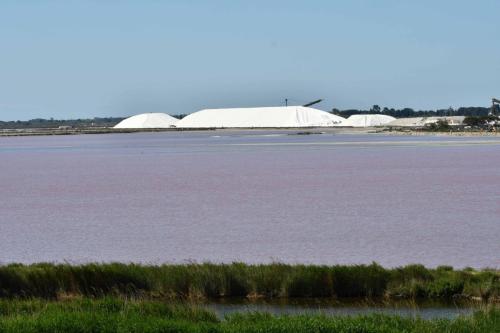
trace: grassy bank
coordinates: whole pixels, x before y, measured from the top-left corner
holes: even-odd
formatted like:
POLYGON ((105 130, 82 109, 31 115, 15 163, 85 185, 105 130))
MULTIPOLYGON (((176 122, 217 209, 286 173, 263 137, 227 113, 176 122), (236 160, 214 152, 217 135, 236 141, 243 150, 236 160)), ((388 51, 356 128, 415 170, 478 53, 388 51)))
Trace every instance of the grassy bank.
POLYGON ((442 332, 496 332, 500 327, 500 309, 491 308, 478 312, 473 316, 461 317, 452 320, 444 319, 428 320, 382 315, 370 315, 351 317, 334 317, 322 315, 292 315, 274 316, 269 314, 259 313, 233 314, 219 320, 211 311, 187 305, 171 305, 156 301, 135 301, 112 298, 102 299, 74 299, 70 301, 16 300, 0 300, 0 333, 17 332, 147 332, 274 332, 442 332))
POLYGON ((15 264, 0 266, 0 297, 6 298, 33 297, 54 299, 70 295, 78 295, 98 297, 110 295, 138 296, 152 298, 174 298, 191 299, 233 297, 326 297, 345 298, 349 297, 426 298, 448 299, 455 297, 476 297, 485 300, 499 299, 500 293, 500 272, 492 270, 454 270, 450 267, 440 267, 436 269, 429 269, 419 265, 413 265, 392 269, 386 269, 378 265, 335 266, 293 265, 282 264, 250 265, 240 263, 226 264, 189 264, 149 266, 145 265, 112 263, 79 265, 59 264, 41 264, 27 265, 15 264))

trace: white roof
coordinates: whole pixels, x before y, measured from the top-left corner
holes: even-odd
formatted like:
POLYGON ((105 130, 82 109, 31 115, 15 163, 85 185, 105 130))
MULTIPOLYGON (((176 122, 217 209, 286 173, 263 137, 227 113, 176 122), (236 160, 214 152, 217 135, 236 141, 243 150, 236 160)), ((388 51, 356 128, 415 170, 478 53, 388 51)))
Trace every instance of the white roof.
POLYGON ((127 118, 121 121, 121 122, 114 126, 114 128, 168 128, 173 127, 178 121, 178 119, 164 113, 144 113, 127 118))
POLYGON ((435 123, 439 120, 445 120, 451 125, 461 125, 465 117, 463 116, 451 116, 447 117, 419 117, 403 118, 399 118, 387 124, 387 126, 404 127, 421 127, 427 124, 435 123))
POLYGON ((395 120, 396 118, 390 116, 377 114, 359 114, 355 115, 351 115, 341 126, 354 127, 364 127, 381 126, 391 122, 395 120))
POLYGON ((175 127, 194 128, 246 128, 309 127, 316 127, 339 126, 345 119, 327 112, 312 108, 300 106, 289 106, 285 107, 269 107, 247 108, 209 109, 205 109, 191 114, 180 120, 175 127))

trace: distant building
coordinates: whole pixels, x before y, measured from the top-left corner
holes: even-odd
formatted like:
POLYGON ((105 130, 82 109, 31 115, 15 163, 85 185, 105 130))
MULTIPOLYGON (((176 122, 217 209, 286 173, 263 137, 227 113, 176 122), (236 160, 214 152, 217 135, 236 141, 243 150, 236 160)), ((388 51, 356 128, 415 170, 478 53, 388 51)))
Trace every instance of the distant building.
POLYGON ((458 126, 462 125, 465 118, 464 116, 448 116, 446 117, 421 117, 403 118, 399 118, 387 124, 387 126, 392 127, 423 127, 432 123, 436 123, 440 120, 444 120, 451 126, 458 126))
POLYGON ((348 127, 369 127, 382 126, 397 119, 388 115, 374 114, 355 114, 357 115, 352 115, 341 125, 348 127))

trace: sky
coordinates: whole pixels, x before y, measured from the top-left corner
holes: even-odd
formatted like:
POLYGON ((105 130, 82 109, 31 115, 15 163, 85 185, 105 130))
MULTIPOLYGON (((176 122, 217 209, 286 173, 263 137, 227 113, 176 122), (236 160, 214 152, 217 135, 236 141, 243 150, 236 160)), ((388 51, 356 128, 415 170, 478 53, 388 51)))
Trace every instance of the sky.
POLYGON ((355 0, 263 1, 257 0, 163 1, 141 0, 132 1, 90 0, 86 1, 0 0, 0 120, 25 120, 35 118, 67 119, 130 115, 146 112, 163 112, 171 114, 186 114, 205 108, 283 105, 285 97, 294 105, 321 98, 325 100, 316 106, 322 110, 358 108, 366 109, 375 104, 395 108, 433 109, 466 106, 489 106, 491 97, 500 96, 500 1, 490 0, 466 1, 355 0))

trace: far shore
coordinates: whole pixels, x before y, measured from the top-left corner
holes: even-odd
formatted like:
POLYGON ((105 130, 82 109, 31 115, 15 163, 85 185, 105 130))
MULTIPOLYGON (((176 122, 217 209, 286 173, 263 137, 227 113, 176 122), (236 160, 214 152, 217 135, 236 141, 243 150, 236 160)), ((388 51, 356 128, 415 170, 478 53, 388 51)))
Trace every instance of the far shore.
POLYGON ((281 131, 288 132, 293 131, 302 134, 321 134, 325 133, 338 134, 370 134, 420 136, 435 136, 486 137, 495 137, 500 136, 500 132, 493 132, 481 130, 464 130, 442 131, 430 131, 426 130, 379 127, 352 128, 348 127, 316 127, 294 128, 194 128, 162 128, 140 129, 117 129, 109 127, 84 127, 80 128, 35 128, 13 129, 0 129, 0 137, 27 136, 77 135, 86 134, 108 134, 127 133, 162 132, 204 131, 281 131))

